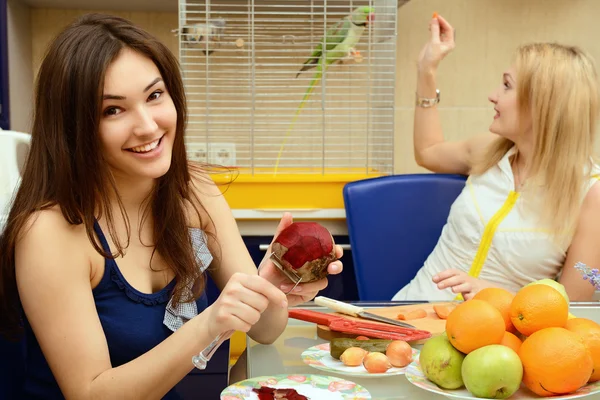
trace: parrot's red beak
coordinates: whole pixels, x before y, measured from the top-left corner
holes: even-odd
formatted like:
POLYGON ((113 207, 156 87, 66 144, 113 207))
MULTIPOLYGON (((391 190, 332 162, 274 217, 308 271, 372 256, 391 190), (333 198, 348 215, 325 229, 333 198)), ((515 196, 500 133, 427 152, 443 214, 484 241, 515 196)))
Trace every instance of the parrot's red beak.
POLYGON ((375 19, 375 14, 373 13, 369 13, 367 17, 367 21, 369 22, 373 22, 375 19))

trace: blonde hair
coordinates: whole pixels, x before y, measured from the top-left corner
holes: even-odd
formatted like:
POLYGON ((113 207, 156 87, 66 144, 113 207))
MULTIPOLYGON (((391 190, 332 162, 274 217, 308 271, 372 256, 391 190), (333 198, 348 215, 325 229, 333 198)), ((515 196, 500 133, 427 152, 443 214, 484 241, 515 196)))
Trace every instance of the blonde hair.
MULTIPOLYGON (((515 60, 518 104, 520 115, 531 115, 533 134, 535 139, 534 150, 524 195, 531 187, 542 188, 540 216, 555 236, 571 237, 576 227, 584 188, 592 173, 594 139, 599 108, 599 97, 598 79, 593 59, 587 53, 576 47, 550 43, 537 43, 522 46, 517 50, 515 60)), ((497 164, 513 145, 512 141, 502 138, 492 143, 475 163, 471 172, 475 175, 481 174, 497 164)), ((540 195, 537 190, 531 194, 540 195)))

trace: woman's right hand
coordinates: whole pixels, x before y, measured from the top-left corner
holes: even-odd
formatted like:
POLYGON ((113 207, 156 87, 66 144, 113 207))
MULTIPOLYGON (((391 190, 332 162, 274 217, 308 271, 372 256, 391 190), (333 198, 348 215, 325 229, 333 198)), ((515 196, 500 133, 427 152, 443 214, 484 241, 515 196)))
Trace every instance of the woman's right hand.
POLYGON ((430 73, 435 72, 441 60, 454 49, 455 45, 454 36, 454 30, 450 24, 442 17, 438 15, 434 18, 432 18, 429 24, 429 29, 431 33, 430 39, 420 52, 417 65, 419 72, 423 72, 430 73))
POLYGON ((215 337, 224 332, 233 330, 247 332, 258 322, 263 313, 271 303, 276 307, 287 308, 287 299, 285 294, 278 288, 265 279, 257 275, 250 275, 242 273, 234 273, 226 284, 217 300, 206 310, 210 312, 210 322, 208 328, 211 337, 215 337))

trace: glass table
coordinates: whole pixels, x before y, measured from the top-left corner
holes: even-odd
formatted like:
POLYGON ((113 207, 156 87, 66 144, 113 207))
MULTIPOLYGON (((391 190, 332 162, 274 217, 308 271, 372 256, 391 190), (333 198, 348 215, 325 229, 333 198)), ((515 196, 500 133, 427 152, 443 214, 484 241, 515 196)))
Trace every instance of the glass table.
MULTIPOLYGON (((400 375, 381 378, 361 378, 317 370, 307 365, 301 360, 301 353, 308 348, 315 345, 328 342, 317 336, 315 324, 290 318, 286 329, 277 341, 271 345, 265 345, 259 344, 248 338, 246 350, 231 369, 229 379, 230 384, 250 378, 283 374, 317 374, 334 376, 353 381, 364 387, 370 392, 373 399, 381 400, 402 399, 418 400, 443 399, 447 397, 432 393, 421 389, 411 384, 404 375, 400 375)), ((570 310, 575 316, 591 319, 600 323, 600 303, 571 303, 570 310)), ((366 308, 377 308, 407 304, 415 304, 400 302, 372 303, 353 303, 366 308)), ((328 308, 317 306, 311 302, 298 307, 323 312, 332 312, 328 308)), ((590 400, 600 400, 600 393, 585 397, 590 400)), ((418 349, 422 346, 416 345, 418 349)))

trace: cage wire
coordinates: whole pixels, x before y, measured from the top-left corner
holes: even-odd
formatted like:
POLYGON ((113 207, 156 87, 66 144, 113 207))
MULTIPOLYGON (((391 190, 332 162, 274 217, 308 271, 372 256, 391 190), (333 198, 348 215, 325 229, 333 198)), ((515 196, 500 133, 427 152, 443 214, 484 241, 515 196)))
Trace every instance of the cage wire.
POLYGON ((391 174, 393 169, 394 105, 396 65, 396 32, 398 0, 305 0, 301 1, 239 0, 179 0, 179 55, 189 107, 186 147, 191 159, 239 168, 242 173, 259 174, 287 173, 300 174, 391 174), (373 7, 375 19, 365 26, 356 45, 325 70, 308 95, 310 82, 315 78, 317 67, 300 72, 303 65, 326 35, 327 31, 358 8, 364 6, 373 7))

